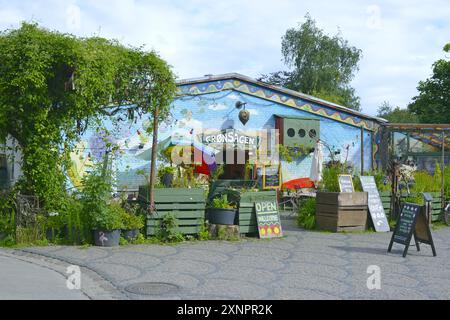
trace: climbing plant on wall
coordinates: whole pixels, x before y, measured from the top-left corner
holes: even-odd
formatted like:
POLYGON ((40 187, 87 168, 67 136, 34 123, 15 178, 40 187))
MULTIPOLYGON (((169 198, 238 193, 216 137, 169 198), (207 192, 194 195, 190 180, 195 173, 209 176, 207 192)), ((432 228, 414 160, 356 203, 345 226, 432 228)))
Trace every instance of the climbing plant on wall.
POLYGON ((85 128, 96 123, 100 116, 113 115, 120 107, 127 106, 128 116, 132 118, 137 114, 153 114, 154 108, 158 108, 158 117, 164 119, 168 113, 169 106, 175 94, 176 88, 173 74, 166 62, 153 52, 147 52, 140 48, 126 47, 116 41, 98 37, 82 38, 41 28, 37 24, 23 23, 20 28, 0 32, 0 141, 12 136, 16 140, 23 155, 22 169, 24 174, 20 183, 22 190, 38 196, 47 207, 54 207, 59 196, 64 190, 64 156, 85 128))

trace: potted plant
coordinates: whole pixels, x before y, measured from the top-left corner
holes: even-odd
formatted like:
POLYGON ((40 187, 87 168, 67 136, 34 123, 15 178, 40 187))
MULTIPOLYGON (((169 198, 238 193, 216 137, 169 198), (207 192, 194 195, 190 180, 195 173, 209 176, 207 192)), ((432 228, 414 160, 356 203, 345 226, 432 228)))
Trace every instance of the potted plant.
POLYGON ((236 210, 234 205, 229 202, 226 194, 216 198, 212 200, 209 208, 207 208, 207 217, 210 224, 233 225, 235 224, 236 216, 236 210))
POLYGON ((134 240, 138 237, 140 229, 144 226, 144 219, 142 215, 139 215, 139 206, 135 205, 136 206, 126 203, 124 206, 124 210, 121 215, 122 223, 122 237, 129 242, 134 240))
POLYGON ((158 170, 158 175, 162 184, 166 187, 168 188, 172 186, 174 177, 175 169, 175 167, 167 166, 163 167, 158 170))
POLYGON ((92 224, 94 240, 94 244, 98 246, 106 246, 104 247, 118 246, 121 234, 121 230, 123 226, 121 217, 126 211, 121 207, 119 203, 114 202, 103 206, 100 205, 97 211, 93 212, 92 219, 92 224))
POLYGON ((111 202, 111 195, 112 187, 109 173, 101 170, 95 170, 83 178, 83 188, 81 194, 81 198, 83 206, 83 214, 88 217, 88 222, 94 238, 94 244, 100 246, 118 246, 119 244, 122 223, 121 216, 124 211, 119 202, 111 202))

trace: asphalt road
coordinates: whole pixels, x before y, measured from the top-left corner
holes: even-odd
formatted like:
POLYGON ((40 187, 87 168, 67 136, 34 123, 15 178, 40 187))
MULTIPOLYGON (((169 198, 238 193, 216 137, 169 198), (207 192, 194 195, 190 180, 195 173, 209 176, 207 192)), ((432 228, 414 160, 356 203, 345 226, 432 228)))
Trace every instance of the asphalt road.
POLYGON ((57 299, 66 300, 84 300, 89 298, 79 290, 69 290, 66 285, 66 278, 61 274, 51 269, 9 256, 0 254, 0 300, 36 300, 34 299, 51 300, 57 299))
MULTIPOLYGON (((438 256, 433 258, 429 245, 423 245, 420 253, 411 245, 407 258, 402 257, 403 246, 395 245, 392 252, 388 254, 387 249, 392 233, 365 233, 341 234, 303 231, 294 226, 292 221, 283 221, 285 238, 269 240, 247 239, 240 241, 212 241, 188 242, 176 245, 132 245, 113 248, 60 246, 25 248, 19 252, 37 256, 56 259, 81 266, 96 273, 102 278, 112 299, 340 299, 450 299, 450 228, 443 228, 432 232, 438 256), (127 287, 141 282, 165 283, 179 287, 169 292, 150 292, 146 295, 127 292, 127 287), (375 286, 377 282, 370 279, 376 269, 380 274, 379 289, 375 286), (367 287, 368 282, 372 283, 372 288, 367 287)), ((11 270, 22 284, 22 273, 10 265, 11 270)), ((30 281, 38 281, 39 275, 38 271, 27 275, 30 281)), ((49 273, 56 285, 59 276, 49 273)), ((41 286, 54 289, 55 285, 49 286, 47 280, 41 286)), ((64 294, 73 294, 62 288, 64 294)), ((40 285, 35 283, 30 290, 40 285)), ((92 288, 97 288, 96 283, 92 283, 92 288)), ((10 281, 9 288, 16 282, 10 281)), ((90 297, 96 298, 95 291, 90 297)), ((0 287, 4 281, 0 279, 0 287)))

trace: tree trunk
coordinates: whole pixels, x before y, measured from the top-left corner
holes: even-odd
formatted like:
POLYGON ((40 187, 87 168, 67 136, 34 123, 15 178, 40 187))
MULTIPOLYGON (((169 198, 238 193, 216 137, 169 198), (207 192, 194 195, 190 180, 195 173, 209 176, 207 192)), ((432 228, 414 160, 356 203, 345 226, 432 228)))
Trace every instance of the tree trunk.
POLYGON ((154 197, 154 189, 156 174, 155 169, 156 171, 157 142, 158 144, 158 107, 155 107, 153 114, 153 137, 152 144, 151 163, 150 170, 149 193, 149 213, 152 214, 155 212, 154 197))

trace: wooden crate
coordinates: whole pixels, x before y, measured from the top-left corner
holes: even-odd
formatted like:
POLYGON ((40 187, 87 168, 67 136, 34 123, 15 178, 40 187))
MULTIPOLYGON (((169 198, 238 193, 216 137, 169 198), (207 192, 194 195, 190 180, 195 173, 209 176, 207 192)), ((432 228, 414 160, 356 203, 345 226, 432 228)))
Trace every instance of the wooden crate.
MULTIPOLYGON (((205 199, 204 190, 200 188, 195 188, 191 189, 187 188, 157 188, 155 191, 155 200, 156 214, 147 216, 147 236, 155 236, 158 225, 165 215, 172 214, 176 218, 178 226, 176 230, 181 233, 187 235, 198 234, 205 219, 205 199)), ((139 189, 139 199, 148 199, 148 187, 142 185, 139 189)))
POLYGON ((364 192, 346 193, 330 192, 318 192, 316 199, 316 227, 320 230, 325 230, 334 232, 351 231, 364 231, 367 227, 367 223, 368 209, 367 205, 368 199, 368 194, 364 192))

